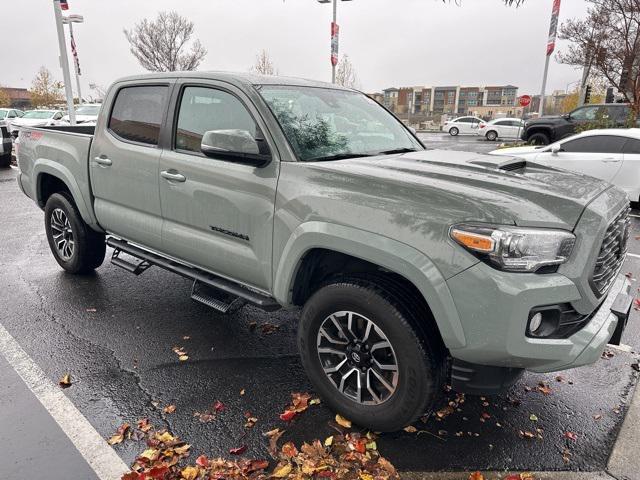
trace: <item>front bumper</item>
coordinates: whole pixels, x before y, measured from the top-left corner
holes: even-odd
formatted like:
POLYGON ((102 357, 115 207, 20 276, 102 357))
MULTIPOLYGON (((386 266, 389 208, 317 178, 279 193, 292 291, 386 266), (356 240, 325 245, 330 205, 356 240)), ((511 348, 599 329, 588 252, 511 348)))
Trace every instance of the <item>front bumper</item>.
POLYGON ((532 338, 525 335, 531 308, 547 305, 581 302, 581 294, 573 281, 561 274, 548 274, 544 275, 509 273, 495 270, 482 262, 447 280, 459 314, 467 344, 462 348, 450 350, 454 359, 481 365, 524 369, 537 372, 551 372, 593 363, 598 360, 620 322, 626 323, 628 312, 612 313, 612 307, 620 295, 627 296, 630 288, 629 281, 622 274, 618 277, 585 326, 568 338, 556 339, 532 338))

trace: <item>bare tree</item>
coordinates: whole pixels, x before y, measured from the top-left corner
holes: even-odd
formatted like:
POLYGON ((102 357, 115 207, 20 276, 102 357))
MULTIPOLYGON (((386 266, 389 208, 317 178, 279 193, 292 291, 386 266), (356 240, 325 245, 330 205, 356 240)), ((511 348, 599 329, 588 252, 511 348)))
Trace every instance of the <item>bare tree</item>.
POLYGON ((63 92, 64 85, 61 81, 56 81, 49 70, 43 66, 38 72, 32 83, 31 89, 29 91, 31 102, 34 107, 52 107, 62 102, 64 97, 63 92))
POLYGON ((350 88, 359 88, 359 82, 356 74, 355 69, 348 56, 349 55, 344 54, 340 60, 337 66, 336 73, 336 84, 343 86, 350 88))
POLYGON ((586 67, 591 69, 591 75, 599 77, 617 88, 627 102, 632 105, 633 119, 637 119, 640 112, 640 0, 587 0, 591 5, 588 11, 587 18, 582 20, 572 19, 564 23, 560 30, 560 37, 571 42, 567 51, 558 54, 559 62, 578 67, 586 67))
POLYGON ((174 11, 170 12, 160 12, 154 21, 145 19, 135 25, 132 30, 125 29, 124 33, 130 44, 130 51, 145 69, 158 72, 175 71, 188 71, 195 70, 200 64, 208 52, 197 39, 191 43, 189 49, 189 44, 194 31, 194 23, 174 11))
POLYGON ((263 49, 261 52, 256 55, 256 59, 255 63, 250 70, 255 73, 266 75, 277 75, 277 71, 267 51, 263 49))

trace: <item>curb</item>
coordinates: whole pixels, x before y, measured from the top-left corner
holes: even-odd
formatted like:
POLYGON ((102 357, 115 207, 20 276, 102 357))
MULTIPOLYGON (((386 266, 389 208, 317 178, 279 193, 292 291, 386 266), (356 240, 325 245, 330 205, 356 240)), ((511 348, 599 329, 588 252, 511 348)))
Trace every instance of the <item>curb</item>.
MULTIPOLYGON (((615 442, 605 471, 588 472, 570 471, 527 472, 536 480, 640 480, 640 388, 636 383, 630 404, 618 436, 615 442)), ((458 471, 456 472, 399 472, 402 480, 468 480, 470 471, 458 471)), ((508 474, 517 474, 521 472, 495 471, 482 472, 485 480, 502 480, 508 474)))

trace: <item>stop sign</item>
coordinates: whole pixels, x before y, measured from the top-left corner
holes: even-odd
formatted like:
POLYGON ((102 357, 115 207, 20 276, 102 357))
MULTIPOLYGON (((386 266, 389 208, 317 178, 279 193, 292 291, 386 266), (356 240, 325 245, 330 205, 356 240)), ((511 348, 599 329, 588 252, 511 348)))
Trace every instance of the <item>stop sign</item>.
POLYGON ((519 97, 519 105, 522 107, 527 107, 531 102, 531 96, 527 95, 522 95, 524 96, 519 97))

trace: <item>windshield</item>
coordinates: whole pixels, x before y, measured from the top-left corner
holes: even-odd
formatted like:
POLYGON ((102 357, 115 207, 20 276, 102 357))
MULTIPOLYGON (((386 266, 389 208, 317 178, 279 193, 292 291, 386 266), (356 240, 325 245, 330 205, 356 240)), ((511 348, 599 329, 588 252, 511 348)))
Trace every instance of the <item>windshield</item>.
POLYGON ((361 93, 325 88, 264 85, 257 87, 260 93, 276 117, 299 160, 304 161, 328 160, 406 151, 423 150, 422 146, 397 119, 374 101, 361 93))
POLYGON ((24 114, 21 118, 28 119, 46 119, 50 118, 54 115, 55 111, 29 111, 24 114))
POLYGON ((76 114, 79 115, 97 116, 99 112, 100 108, 100 106, 83 106, 76 109, 76 114))
POLYGON ((8 113, 8 110, 4 109, 0 109, 0 119, 6 117, 8 113))

